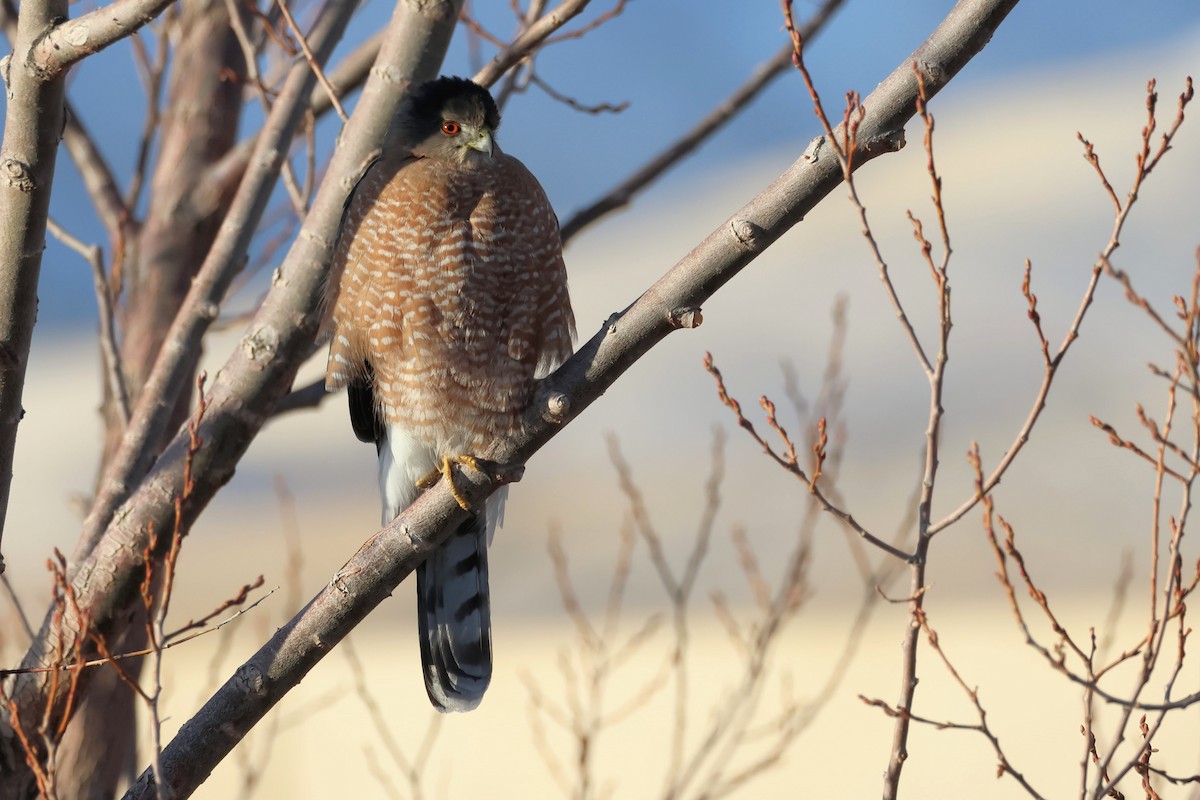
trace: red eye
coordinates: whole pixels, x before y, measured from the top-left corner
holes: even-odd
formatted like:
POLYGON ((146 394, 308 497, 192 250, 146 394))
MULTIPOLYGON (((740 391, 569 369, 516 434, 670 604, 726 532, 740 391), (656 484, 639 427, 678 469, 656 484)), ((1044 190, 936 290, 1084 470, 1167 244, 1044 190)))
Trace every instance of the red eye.
POLYGON ((441 131, 445 134, 451 136, 457 135, 460 131, 460 126, 457 122, 451 121, 444 121, 441 126, 441 131))

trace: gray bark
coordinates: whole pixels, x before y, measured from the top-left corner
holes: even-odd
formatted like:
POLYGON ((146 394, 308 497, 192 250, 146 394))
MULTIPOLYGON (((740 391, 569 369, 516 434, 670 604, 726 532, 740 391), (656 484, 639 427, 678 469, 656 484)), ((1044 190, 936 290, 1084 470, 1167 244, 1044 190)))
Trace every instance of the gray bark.
MULTIPOLYGON (((29 56, 32 47, 67 11, 66 0, 34 0, 21 5, 12 55, 2 64, 8 91, 7 110, 3 140, 0 146, 0 263, 0 535, 2 539, 11 483, 17 430, 24 413, 21 400, 37 308, 37 292, 57 150, 63 117, 64 87, 62 77, 46 80, 29 56)), ((0 573, 5 567, 0 554, 0 573)))
MULTIPOLYGON (((466 517, 442 481, 386 527, 370 538, 316 597, 236 672, 183 728, 162 754, 163 777, 175 798, 186 798, 249 730, 420 563, 466 517)), ((501 464, 521 465, 607 389, 630 365, 673 330, 696 322, 698 306, 796 223, 844 180, 841 166, 822 137, 783 175, 713 232, 627 309, 617 314, 557 372, 545 381, 527 419, 527 431, 519 439, 497 442, 492 457, 501 464)), ((987 42, 1017 0, 961 0, 940 27, 863 102, 867 112, 859 125, 856 170, 880 155, 898 150, 904 144, 904 126, 915 113, 917 87, 913 63, 921 69, 930 98, 946 85, 987 42)), ((519 469, 487 477, 471 470, 463 473, 460 486, 475 505, 519 469)), ((157 798, 149 769, 125 798, 157 798)), ((236 354, 225 367, 234 385, 244 380, 236 375, 249 366, 246 358, 236 354)), ((259 314, 260 332, 268 331, 269 315, 259 314)), ((281 341, 274 358, 285 357, 281 341)), ((272 370, 273 359, 260 366, 272 370)))

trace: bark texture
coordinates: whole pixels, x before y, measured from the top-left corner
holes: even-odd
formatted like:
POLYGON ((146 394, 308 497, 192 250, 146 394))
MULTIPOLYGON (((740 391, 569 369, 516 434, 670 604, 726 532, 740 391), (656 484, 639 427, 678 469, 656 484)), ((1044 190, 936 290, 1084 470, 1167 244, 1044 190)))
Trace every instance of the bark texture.
MULTIPOLYGON (((631 364, 672 331, 685 326, 702 303, 798 221, 843 181, 842 167, 823 137, 815 139, 803 156, 771 185, 719 227, 623 312, 618 313, 557 372, 545 381, 529 414, 526 434, 519 439, 497 442, 491 456, 501 464, 521 465, 603 393, 631 364)), ((322 591, 219 689, 162 753, 163 778, 175 798, 187 797, 253 726, 417 566, 466 516, 441 481, 394 521, 367 541, 322 591)), ((904 125, 915 115, 918 93, 913 64, 923 72, 927 96, 934 96, 986 43, 1017 0, 961 0, 940 27, 864 101, 866 112, 859 124, 857 168, 904 145, 904 125)), ((486 476, 467 470, 460 483, 475 505, 513 474, 486 476)), ((147 769, 125 798, 157 798, 154 775, 147 769)), ((223 371, 233 392, 249 364, 236 354, 223 371)), ((269 296, 256 322, 265 335, 275 308, 269 296)), ((278 340, 277 356, 284 356, 287 338, 278 340)))

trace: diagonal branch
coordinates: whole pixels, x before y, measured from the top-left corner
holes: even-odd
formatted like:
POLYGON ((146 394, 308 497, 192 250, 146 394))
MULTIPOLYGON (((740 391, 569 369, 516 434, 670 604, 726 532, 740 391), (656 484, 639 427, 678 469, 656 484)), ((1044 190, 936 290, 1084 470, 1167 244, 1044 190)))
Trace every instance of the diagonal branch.
MULTIPOLYGON (((103 533, 117 507, 149 469, 175 403, 176 393, 189 382, 186 372, 205 332, 216 318, 219 305, 235 275, 240 271, 248 248, 283 165, 288 144, 303 117, 315 78, 307 63, 301 61, 294 64, 283 89, 256 142, 255 154, 222 226, 171 327, 133 413, 120 449, 110 465, 75 550, 77 557, 89 552, 103 533)), ((309 38, 322 61, 333 50, 357 4, 350 0, 330 0, 317 20, 309 38)))
MULTIPOLYGON (((694 127, 602 197, 572 215, 562 226, 562 239, 564 244, 585 228, 613 212, 630 204, 636 195, 669 169, 696 150, 702 143, 722 128, 758 96, 778 77, 792 68, 793 46, 789 43, 756 70, 754 74, 694 127)), ((811 16, 800 31, 806 42, 816 36, 845 0, 825 0, 822 6, 811 16)))
MULTIPOLYGON (((713 232, 625 311, 613 316, 579 352, 543 384, 526 420, 528 426, 520 438, 496 443, 489 455, 501 464, 522 464, 593 402, 632 365, 718 289, 797 222, 842 181, 842 167, 819 139, 789 170, 713 232)), ((176 797, 185 798, 238 741, 419 563, 464 517, 464 513, 441 482, 364 545, 313 600, 227 681, 163 751, 162 766, 176 797)), ((212 482, 195 486, 199 506, 224 482, 280 392, 279 379, 295 374, 295 359, 307 351, 318 319, 313 309, 320 294, 320 272, 328 262, 329 239, 315 263, 299 261, 313 239, 301 234, 241 348, 229 360, 215 384, 202 436, 211 443, 208 456, 212 475, 199 463, 195 473, 212 482)), ((879 155, 897 150, 903 142, 903 127, 916 111, 917 85, 910 64, 922 64, 929 97, 944 87, 989 40, 1016 0, 961 0, 927 41, 864 101, 867 111, 858 127, 859 167, 879 155)), ((123 519, 117 520, 83 572, 105 583, 96 565, 106 554, 115 559, 162 512, 157 497, 171 494, 178 485, 184 443, 177 437, 123 519)), ((467 471, 459 481, 469 500, 477 504, 505 478, 467 471)), ((154 797, 147 772, 126 798, 154 797)), ((314 205, 314 214, 325 207, 337 188, 325 183, 314 205)), ((330 175, 345 177, 347 153, 339 151, 330 175)), ((93 601, 99 586, 84 582, 84 601, 93 601)), ((350 127, 370 98, 364 95, 350 127)))
MULTIPOLYGON (((405 89, 413 81, 434 77, 449 42, 457 12, 456 3, 431 4, 406 0, 398 4, 376 68, 372 72, 302 228, 248 333, 214 382, 201 434, 208 445, 195 456, 195 487, 181 523, 185 531, 228 478, 255 435, 268 418, 270 407, 290 384, 303 357, 310 353, 320 318, 320 302, 345 199, 374 150, 378 149, 405 89)), ((115 516, 91 550, 74 565, 73 586, 79 589, 88 613, 95 613, 114 637, 129 625, 127 610, 139 601, 137 593, 149 530, 167 530, 174 522, 174 498, 181 496, 188 437, 183 434, 167 447, 152 473, 140 482, 124 512, 115 516)), ((60 711, 62 687, 43 675, 14 676, 8 692, 22 715, 37 722, 44 707, 60 711)), ((47 620, 23 661, 24 666, 50 666, 63 645, 79 638, 77 620, 47 620)), ((12 744, 17 721, 0 712, 0 766, 5 775, 27 773, 23 752, 12 744)), ((320 52, 319 37, 309 36, 315 51, 320 52)), ((311 77, 307 63, 296 67, 311 77)), ((5 781, 0 781, 0 796, 6 796, 5 781)), ((307 100, 312 84, 302 95, 307 100)))
POLYGON ((60 77, 74 64, 131 34, 150 22, 165 10, 175 0, 116 0, 108 5, 94 10, 80 17, 57 24, 37 40, 29 52, 26 63, 30 69, 40 74, 43 80, 60 77))
POLYGON ((488 88, 509 69, 521 61, 548 38, 553 33, 579 14, 586 8, 591 0, 563 0, 562 2, 524 30, 510 45, 499 53, 473 77, 473 81, 488 88))
POLYGON ((66 119, 63 131, 63 142, 82 178, 86 190, 105 228, 115 260, 121 256, 116 249, 130 239, 134 225, 130 212, 122 197, 120 189, 108 163, 69 100, 66 104, 66 119))

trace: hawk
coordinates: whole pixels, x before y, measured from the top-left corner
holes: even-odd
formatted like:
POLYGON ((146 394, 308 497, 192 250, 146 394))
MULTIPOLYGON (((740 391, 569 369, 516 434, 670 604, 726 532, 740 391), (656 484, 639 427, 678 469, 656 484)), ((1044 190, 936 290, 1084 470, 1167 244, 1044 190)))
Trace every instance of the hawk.
POLYGON ((349 197, 330 274, 337 288, 326 377, 326 390, 348 389, 351 424, 359 439, 377 445, 383 523, 387 524, 440 475, 446 478, 457 501, 474 515, 417 568, 418 616, 424 678, 430 701, 440 711, 465 711, 477 707, 491 678, 492 665, 487 547, 502 518, 507 486, 492 494, 481 509, 471 509, 454 484, 454 465, 472 466, 496 438, 516 435, 537 380, 571 355, 574 327, 557 219, 541 185, 519 160, 502 152, 495 142, 500 113, 488 91, 467 79, 442 77, 413 89, 393 123, 396 143, 370 165, 349 197))

